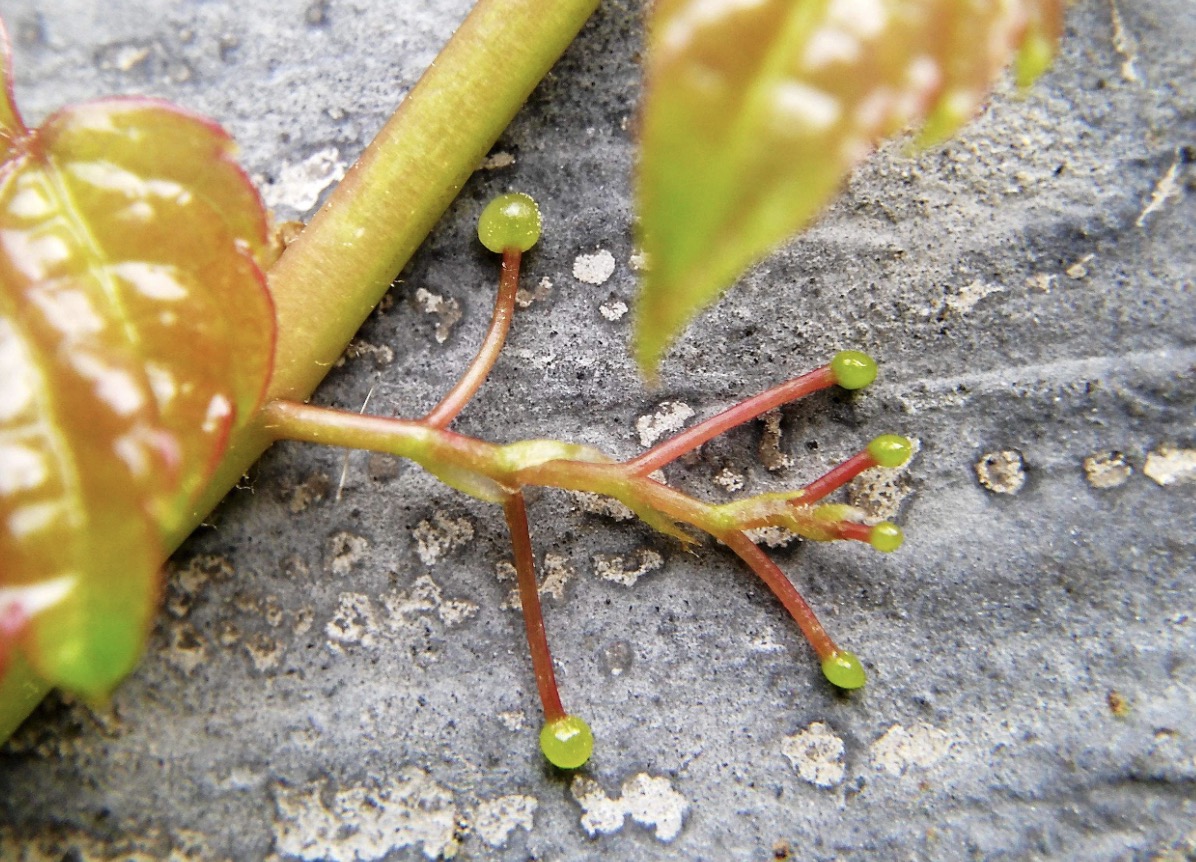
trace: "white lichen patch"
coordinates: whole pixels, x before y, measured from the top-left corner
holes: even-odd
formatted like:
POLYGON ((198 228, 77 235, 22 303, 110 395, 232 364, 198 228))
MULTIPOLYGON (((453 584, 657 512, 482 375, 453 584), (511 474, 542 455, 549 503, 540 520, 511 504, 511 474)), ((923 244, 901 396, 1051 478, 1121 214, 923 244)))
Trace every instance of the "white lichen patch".
POLYGON ((477 805, 473 817, 473 829, 482 840, 491 847, 498 848, 504 846, 513 830, 521 828, 529 832, 533 829, 534 815, 538 807, 538 800, 534 797, 526 795, 507 795, 491 800, 484 800, 477 805))
POLYGON ((347 531, 341 531, 332 535, 327 541, 325 555, 328 568, 334 575, 345 575, 363 558, 369 546, 368 541, 363 537, 347 531))
POLYGON ((622 828, 625 818, 629 816, 636 822, 648 828, 654 828, 656 838, 663 842, 670 842, 679 834, 689 807, 688 801, 674 789, 667 778, 640 773, 624 781, 619 798, 609 797, 595 780, 580 775, 574 778, 570 788, 572 794, 583 810, 581 825, 591 836, 601 833, 612 833, 622 828))
POLYGON ((593 285, 600 285, 605 283, 613 274, 615 267, 615 258, 609 250, 600 249, 594 253, 578 255, 573 262, 572 271, 574 278, 581 282, 593 285))
POLYGON ((285 207, 299 213, 306 212, 316 205, 320 196, 325 189, 341 180, 345 176, 346 163, 340 159, 339 150, 333 146, 314 153, 302 162, 294 163, 284 162, 275 181, 266 181, 260 177, 253 178, 261 191, 264 203, 272 210, 285 207))
POLYGON ((589 492, 571 491, 570 494, 580 511, 603 516, 616 521, 624 521, 631 520, 636 517, 634 511, 618 500, 589 492))
POLYGON ((1124 453, 1117 450, 1091 454, 1083 460, 1083 467, 1088 483, 1093 487, 1099 489, 1107 489, 1117 487, 1124 484, 1132 476, 1133 469, 1124 453))
POLYGON ((515 301, 520 308, 528 308, 536 301, 544 300, 550 296, 553 288, 553 283, 548 277, 543 277, 531 291, 521 287, 517 291, 515 301))
POLYGON ((900 776, 911 768, 924 769, 934 765, 944 758, 958 741, 953 736, 946 732, 925 724, 918 724, 908 729, 899 724, 895 724, 870 746, 870 755, 873 767, 894 776, 900 776))
POLYGON ((454 626, 476 615, 478 607, 475 603, 462 599, 446 599, 440 586, 429 575, 422 575, 415 580, 409 590, 390 592, 381 599, 388 613, 392 627, 404 627, 408 616, 434 614, 447 626, 454 626))
POLYGON ((1148 453, 1142 473, 1161 486, 1165 487, 1178 484, 1196 481, 1196 449, 1182 449, 1167 445, 1161 445, 1155 450, 1148 453))
POLYGON ((955 293, 946 297, 945 303, 948 310, 961 315, 970 311, 983 299, 995 293, 1004 292, 1005 288, 1001 285, 983 282, 979 280, 975 280, 961 288, 955 293))
POLYGON ((828 725, 822 722, 813 722, 805 729, 793 735, 783 737, 782 752, 802 779, 818 787, 830 789, 842 782, 845 775, 844 757, 845 747, 843 742, 828 725))
POLYGON ((663 557, 657 552, 648 548, 642 548, 627 556, 621 555, 595 554, 593 558, 593 573, 603 579, 628 586, 634 585, 643 575, 661 568, 664 562, 663 557))
POLYGON ((660 404, 654 413, 636 419, 636 429, 642 446, 646 448, 651 446, 662 437, 680 430, 695 413, 690 406, 680 401, 667 401, 660 404))
POLYGON ((432 566, 453 550, 462 546, 474 538, 474 530, 471 522, 466 517, 452 518, 443 512, 439 511, 434 513, 431 520, 422 520, 412 532, 417 554, 424 565, 432 566))
POLYGON ((442 345, 448 338, 453 328, 462 319, 462 313, 459 302, 454 298, 446 299, 442 296, 432 293, 421 287, 415 292, 415 300, 423 311, 438 317, 435 332, 435 340, 442 345))
POLYGON ((847 493, 848 503, 864 512, 863 523, 871 525, 896 518, 904 501, 913 492, 907 478, 908 471, 921 446, 919 439, 911 439, 911 455, 904 465, 894 468, 876 467, 863 472, 849 483, 847 493))
POLYGON ((273 826, 275 845, 279 854, 313 862, 368 862, 385 858, 401 849, 418 846, 429 860, 455 855, 457 844, 454 835, 459 813, 450 792, 436 783, 423 770, 412 767, 404 770, 397 779, 381 782, 376 786, 361 786, 338 789, 326 795, 324 784, 315 781, 299 787, 276 786, 274 794, 277 813, 273 826))
POLYGON ((613 300, 600 304, 599 313, 608 321, 613 322, 620 320, 628 313, 629 309, 626 303, 620 300, 613 300))
POLYGON ((975 472, 981 485, 994 493, 1009 495, 1017 494, 1025 484, 1026 478, 1025 469, 1021 453, 1015 450, 1005 450, 984 454, 975 465, 975 472))
MULTIPOLYGON (((541 567, 543 575, 538 586, 538 592, 541 597, 550 597, 557 601, 563 600, 567 583, 575 577, 575 571, 564 556, 552 553, 546 553, 541 567)), ((496 565, 496 577, 501 581, 515 581, 518 575, 513 564, 504 561, 496 565)), ((499 607, 503 609, 521 609, 522 605, 518 589, 512 589, 499 607)))
POLYGON ((325 626, 325 633, 330 649, 339 650, 346 646, 358 645, 368 647, 375 643, 378 632, 377 616, 370 598, 362 593, 346 592, 339 595, 337 608, 332 618, 325 626))

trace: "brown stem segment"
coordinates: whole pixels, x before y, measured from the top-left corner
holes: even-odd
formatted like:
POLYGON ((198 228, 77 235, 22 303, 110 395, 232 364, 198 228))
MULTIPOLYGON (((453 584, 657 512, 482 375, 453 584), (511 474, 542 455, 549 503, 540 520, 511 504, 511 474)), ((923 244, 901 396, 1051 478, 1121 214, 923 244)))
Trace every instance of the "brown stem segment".
POLYGON ((852 480, 866 470, 878 466, 876 459, 869 451, 865 449, 835 467, 803 488, 801 496, 794 500, 794 505, 807 506, 820 500, 852 480))
POLYGON ((503 505, 511 536, 523 615, 536 681, 546 720, 552 722, 566 717, 559 695, 543 620, 524 498, 521 491, 516 491, 509 496, 503 505))
POLYGON ((626 462, 626 466, 636 475, 646 475, 668 464, 712 439, 777 407, 834 385, 836 380, 829 364, 794 378, 729 408, 709 419, 668 439, 639 456, 626 462))
POLYGON ((742 531, 730 531, 717 536, 754 570, 781 602, 794 620, 820 659, 824 661, 838 653, 839 649, 792 583, 772 560, 742 531))
POLYGON ((460 413, 484 383, 501 353, 513 319, 522 252, 517 248, 505 249, 503 254, 500 281, 491 323, 479 351, 464 374, 453 388, 421 421, 429 426, 442 429, 447 427, 460 413))

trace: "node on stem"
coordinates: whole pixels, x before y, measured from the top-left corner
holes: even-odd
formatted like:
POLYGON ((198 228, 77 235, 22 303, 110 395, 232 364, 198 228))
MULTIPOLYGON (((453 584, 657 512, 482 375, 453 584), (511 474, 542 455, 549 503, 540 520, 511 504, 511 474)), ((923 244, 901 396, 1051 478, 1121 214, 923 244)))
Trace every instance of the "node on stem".
POLYGON ((587 762, 593 751, 594 740, 588 724, 578 716, 568 715, 548 722, 544 726, 540 735, 540 746, 545 757, 554 765, 563 769, 577 769, 587 762))
POLYGON ((508 193, 497 197, 488 203, 479 218, 478 227, 479 240, 492 252, 501 253, 512 248, 525 252, 532 248, 540 237, 542 223, 539 208, 533 198, 523 193, 508 193))

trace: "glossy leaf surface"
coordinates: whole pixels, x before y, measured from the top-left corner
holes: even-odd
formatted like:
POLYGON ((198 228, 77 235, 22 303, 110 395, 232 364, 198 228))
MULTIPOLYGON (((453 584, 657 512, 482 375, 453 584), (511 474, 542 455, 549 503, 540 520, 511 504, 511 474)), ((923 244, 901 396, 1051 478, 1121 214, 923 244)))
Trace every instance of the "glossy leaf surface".
POLYGON ((668 344, 701 308, 713 301, 752 263, 807 222, 826 204, 848 171, 882 139, 919 124, 926 142, 947 136, 978 109, 1000 69, 1015 60, 1018 79, 1026 84, 1047 66, 1061 28, 1065 0, 656 0, 650 22, 646 91, 641 121, 642 148, 638 187, 642 240, 649 264, 637 308, 635 351, 642 367, 651 374, 668 344))
POLYGON ((269 254, 265 213, 252 186, 231 158, 232 142, 218 126, 163 103, 137 99, 105 101, 62 110, 35 130, 26 129, 13 103, 7 55, 0 107, 0 469, 0 665, 15 647, 46 681, 88 694, 104 693, 132 667, 140 652, 156 604, 163 532, 183 518, 223 450, 232 427, 252 415, 269 377, 274 337, 273 311, 261 269, 269 254))

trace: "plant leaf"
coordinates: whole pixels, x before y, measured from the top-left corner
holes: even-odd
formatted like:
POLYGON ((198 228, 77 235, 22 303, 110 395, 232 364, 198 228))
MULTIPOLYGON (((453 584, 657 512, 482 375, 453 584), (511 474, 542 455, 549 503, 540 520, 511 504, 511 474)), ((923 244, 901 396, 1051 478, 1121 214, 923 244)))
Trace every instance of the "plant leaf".
POLYGON ((638 190, 643 245, 649 263, 636 310, 635 352, 642 368, 651 374, 668 344, 699 310, 717 298, 749 265, 807 222, 827 203, 847 172, 882 139, 921 122, 924 142, 947 137, 979 107, 998 72, 1016 56, 1018 79, 1026 84, 1047 66, 1062 25, 1063 0, 656 0, 650 23, 638 190))
POLYGON ((271 253, 264 210, 251 184, 232 159, 232 141, 214 124, 161 102, 141 99, 109 100, 61 110, 36 130, 27 130, 13 102, 6 40, 0 101, 0 476, 0 666, 12 644, 46 681, 91 695, 104 693, 132 668, 140 652, 156 605, 164 532, 182 519, 225 448, 230 430, 253 415, 270 374, 274 334, 273 310, 261 270, 271 253))

